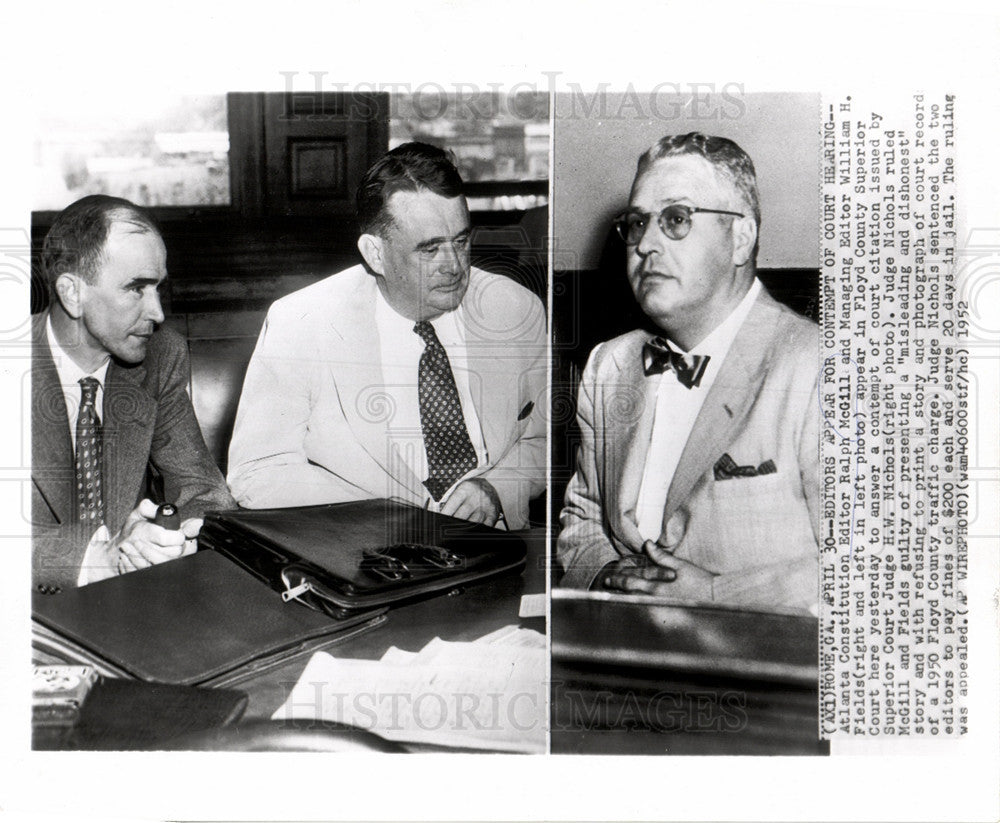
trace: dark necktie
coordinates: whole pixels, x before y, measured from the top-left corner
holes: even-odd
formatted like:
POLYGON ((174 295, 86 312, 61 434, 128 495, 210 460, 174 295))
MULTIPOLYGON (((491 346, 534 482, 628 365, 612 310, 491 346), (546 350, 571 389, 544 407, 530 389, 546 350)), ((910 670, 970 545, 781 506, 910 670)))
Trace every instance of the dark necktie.
POLYGON ((440 501, 444 494, 456 480, 477 466, 477 457, 467 430, 456 385, 448 357, 429 321, 420 321, 414 327, 414 332, 424 340, 425 349, 419 361, 418 380, 419 406, 423 438, 428 461, 428 478, 423 482, 435 501, 440 501))
POLYGON ((660 374, 669 369, 673 371, 681 384, 689 389, 699 386, 710 358, 706 355, 686 355, 677 351, 663 337, 655 337, 643 345, 642 355, 645 375, 660 374))
POLYGON ((102 439, 101 424, 96 408, 96 397, 99 384, 95 378, 88 377, 80 379, 81 391, 81 398, 76 429, 76 446, 75 461, 79 520, 91 523, 96 527, 104 522, 104 507, 102 489, 102 478, 101 459, 102 439))

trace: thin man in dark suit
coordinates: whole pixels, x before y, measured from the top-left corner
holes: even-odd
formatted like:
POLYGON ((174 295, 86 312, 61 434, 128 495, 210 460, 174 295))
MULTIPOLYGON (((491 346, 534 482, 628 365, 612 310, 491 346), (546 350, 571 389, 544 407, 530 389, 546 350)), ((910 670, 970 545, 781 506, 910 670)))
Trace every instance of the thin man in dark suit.
POLYGON ((32 320, 32 473, 33 583, 38 592, 54 593, 192 553, 204 511, 235 505, 201 435, 188 394, 189 364, 185 341, 160 325, 164 319, 158 291, 167 274, 163 239, 148 215, 127 200, 94 194, 73 203, 57 217, 44 242, 43 261, 52 307, 32 320), (158 506, 143 496, 149 467, 161 476, 165 498, 177 505, 182 521, 179 529, 166 529, 152 522, 158 506))

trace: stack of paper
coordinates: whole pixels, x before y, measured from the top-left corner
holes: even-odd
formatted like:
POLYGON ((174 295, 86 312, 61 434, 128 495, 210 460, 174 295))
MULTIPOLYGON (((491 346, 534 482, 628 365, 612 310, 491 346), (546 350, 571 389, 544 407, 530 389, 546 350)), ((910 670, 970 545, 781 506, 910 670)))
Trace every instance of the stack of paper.
POLYGON ((391 740, 461 748, 519 752, 545 752, 549 696, 544 682, 548 657, 543 634, 509 625, 474 642, 446 642, 437 637, 416 653, 391 647, 379 661, 336 658, 324 652, 314 654, 283 706, 273 715, 273 719, 309 718, 340 722, 367 730, 391 740))

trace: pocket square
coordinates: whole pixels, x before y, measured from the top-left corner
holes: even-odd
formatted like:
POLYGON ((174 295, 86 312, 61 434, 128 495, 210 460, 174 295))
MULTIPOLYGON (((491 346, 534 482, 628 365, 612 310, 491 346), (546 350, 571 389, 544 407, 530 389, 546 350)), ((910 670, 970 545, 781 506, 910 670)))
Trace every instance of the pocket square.
POLYGON ((745 466, 737 465, 733 459, 728 453, 724 453, 715 464, 713 468, 714 476, 717 481, 746 477, 754 477, 776 473, 776 464, 770 459, 763 462, 757 467, 751 465, 745 466))
POLYGON ((531 413, 534 407, 534 403, 530 400, 524 407, 519 414, 516 421, 520 421, 526 419, 531 413))

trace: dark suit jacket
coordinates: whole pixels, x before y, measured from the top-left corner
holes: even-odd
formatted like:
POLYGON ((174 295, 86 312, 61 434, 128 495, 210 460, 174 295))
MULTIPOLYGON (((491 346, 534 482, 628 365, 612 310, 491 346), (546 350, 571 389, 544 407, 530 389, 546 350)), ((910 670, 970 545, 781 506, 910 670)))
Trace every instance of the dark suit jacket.
MULTIPOLYGON (((115 535, 145 492, 148 466, 162 477, 164 498, 178 505, 182 519, 201 516, 206 510, 231 508, 236 505, 205 445, 187 391, 190 370, 185 340, 165 327, 152 336, 144 363, 126 366, 113 360, 108 368, 103 402, 103 478, 107 527, 115 535)), ((94 526, 76 523, 74 490, 75 480, 73 451, 64 397, 46 337, 47 312, 32 319, 32 479, 33 583, 40 587, 74 587, 94 526)))
MULTIPOLYGON (((816 325, 779 304, 763 290, 740 329, 691 430, 668 492, 660 542, 673 548, 674 555, 713 573, 713 600, 743 606, 808 608, 818 603, 819 409, 817 391, 820 368, 819 337, 816 325), (757 476, 716 480, 713 466, 726 453, 740 466, 757 466, 771 459, 777 471, 757 476)), ((582 376, 577 409, 582 438, 577 470, 567 489, 557 549, 566 587, 588 588, 604 564, 643 551, 635 511, 652 428, 657 382, 644 376, 641 352, 649 333, 635 331, 596 347, 582 376)))

